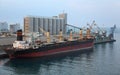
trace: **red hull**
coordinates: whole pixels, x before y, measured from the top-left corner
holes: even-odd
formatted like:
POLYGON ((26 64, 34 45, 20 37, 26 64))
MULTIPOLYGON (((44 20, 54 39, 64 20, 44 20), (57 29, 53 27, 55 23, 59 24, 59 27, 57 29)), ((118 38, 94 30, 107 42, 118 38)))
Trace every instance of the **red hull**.
POLYGON ((71 46, 59 48, 46 51, 38 52, 34 52, 23 54, 14 55, 13 53, 13 55, 9 55, 11 59, 12 58, 26 58, 37 57, 41 57, 48 56, 52 55, 66 53, 73 52, 77 51, 75 52, 80 51, 93 48, 93 44, 91 41, 90 43, 79 45, 71 46))

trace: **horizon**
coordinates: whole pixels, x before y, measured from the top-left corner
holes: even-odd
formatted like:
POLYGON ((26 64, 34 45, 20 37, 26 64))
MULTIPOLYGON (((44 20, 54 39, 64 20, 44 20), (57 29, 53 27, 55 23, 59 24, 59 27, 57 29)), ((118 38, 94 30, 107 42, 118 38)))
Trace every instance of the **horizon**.
POLYGON ((61 13, 67 13, 67 20, 68 24, 70 24, 78 27, 82 27, 87 25, 87 23, 91 24, 93 20, 95 20, 97 25, 104 28, 105 27, 112 27, 115 23, 118 28, 120 27, 119 23, 120 15, 119 16, 120 10, 119 11, 120 5, 120 1, 118 0, 100 0, 102 1, 94 0, 89 1, 87 0, 73 0, 75 1, 64 0, 66 1, 62 0, 58 1, 54 0, 48 0, 50 1, 44 0, 45 1, 39 0, 0 0, 0 12, 1 10, 0 17, 0 21, 5 21, 9 24, 14 23, 20 23, 20 24, 23 28, 23 21, 24 17, 29 15, 36 16, 45 16, 49 17, 56 16, 61 13))

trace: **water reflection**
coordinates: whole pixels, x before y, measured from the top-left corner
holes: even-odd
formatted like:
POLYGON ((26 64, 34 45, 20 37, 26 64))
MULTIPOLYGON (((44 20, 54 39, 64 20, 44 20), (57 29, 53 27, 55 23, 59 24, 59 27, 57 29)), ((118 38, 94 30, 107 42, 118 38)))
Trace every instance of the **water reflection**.
POLYGON ((3 64, 9 61, 9 59, 0 59, 0 66, 1 66, 5 65, 3 64))
POLYGON ((108 46, 110 50, 113 50, 114 48, 114 42, 109 43, 109 46, 108 46))
POLYGON ((116 42, 107 43, 103 44, 98 44, 94 46, 94 50, 89 52, 68 55, 66 56, 62 55, 61 57, 57 57, 55 56, 49 59, 47 57, 47 60, 45 59, 36 58, 32 59, 16 59, 12 60, 6 59, 8 60, 1 59, 0 62, 0 75, 120 75, 120 47, 119 45, 120 41, 119 36, 120 38, 120 34, 118 34, 117 37, 116 42))
POLYGON ((40 59, 42 58, 27 59, 16 59, 10 60, 6 63, 3 65, 9 68, 12 68, 12 70, 14 73, 19 75, 24 74, 29 74, 27 75, 31 74, 42 75, 40 74, 45 75, 50 75, 51 73, 54 74, 61 75, 61 72, 63 75, 64 71, 65 70, 67 71, 65 72, 69 75, 69 73, 68 73, 71 68, 71 70, 75 68, 74 67, 81 63, 81 61, 86 60, 88 60, 88 62, 92 61, 90 60, 91 58, 91 54, 93 51, 94 50, 89 50, 91 51, 86 52, 79 54, 81 53, 72 54, 64 56, 60 56, 49 58, 45 59, 47 58, 44 58, 40 59), (84 57, 85 55, 86 56, 85 58, 87 59, 84 59, 84 57), (65 69, 66 67, 67 68, 69 69, 65 69), (73 65, 75 66, 72 66, 73 65))

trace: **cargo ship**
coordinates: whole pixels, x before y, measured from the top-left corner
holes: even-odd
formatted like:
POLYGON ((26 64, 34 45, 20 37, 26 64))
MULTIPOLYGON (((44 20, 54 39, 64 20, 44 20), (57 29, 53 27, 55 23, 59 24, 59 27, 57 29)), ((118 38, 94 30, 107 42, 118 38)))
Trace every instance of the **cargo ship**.
POLYGON ((73 39, 72 31, 71 29, 71 34, 70 32, 69 38, 63 38, 62 30, 60 30, 60 33, 58 37, 58 41, 54 41, 56 40, 54 38, 52 42, 51 39, 53 39, 49 36, 51 36, 48 30, 46 33, 46 41, 43 41, 39 39, 40 40, 32 40, 31 42, 29 41, 23 40, 22 30, 18 30, 17 33, 17 40, 13 43, 13 47, 12 48, 8 48, 4 49, 7 54, 8 54, 10 59, 17 58, 27 58, 40 57, 44 57, 48 56, 46 57, 59 54, 63 55, 61 54, 66 53, 77 52, 82 51, 89 50, 93 49, 94 41, 94 40, 90 33, 90 32, 89 28, 86 32, 86 37, 83 38, 82 35, 82 30, 80 30, 80 38, 78 39, 73 39))

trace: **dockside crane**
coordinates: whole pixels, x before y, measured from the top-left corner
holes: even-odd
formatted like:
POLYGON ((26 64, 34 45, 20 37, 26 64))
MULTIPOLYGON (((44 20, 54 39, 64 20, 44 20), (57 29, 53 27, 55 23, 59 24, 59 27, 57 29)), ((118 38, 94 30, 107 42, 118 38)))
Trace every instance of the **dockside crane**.
POLYGON ((114 39, 114 32, 116 28, 116 26, 115 24, 112 28, 111 26, 109 37, 110 39, 114 39))
POLYGON ((93 22, 90 26, 89 24, 90 29, 92 29, 97 36, 101 36, 106 37, 106 35, 107 31, 99 27, 95 22, 94 20, 93 22))

